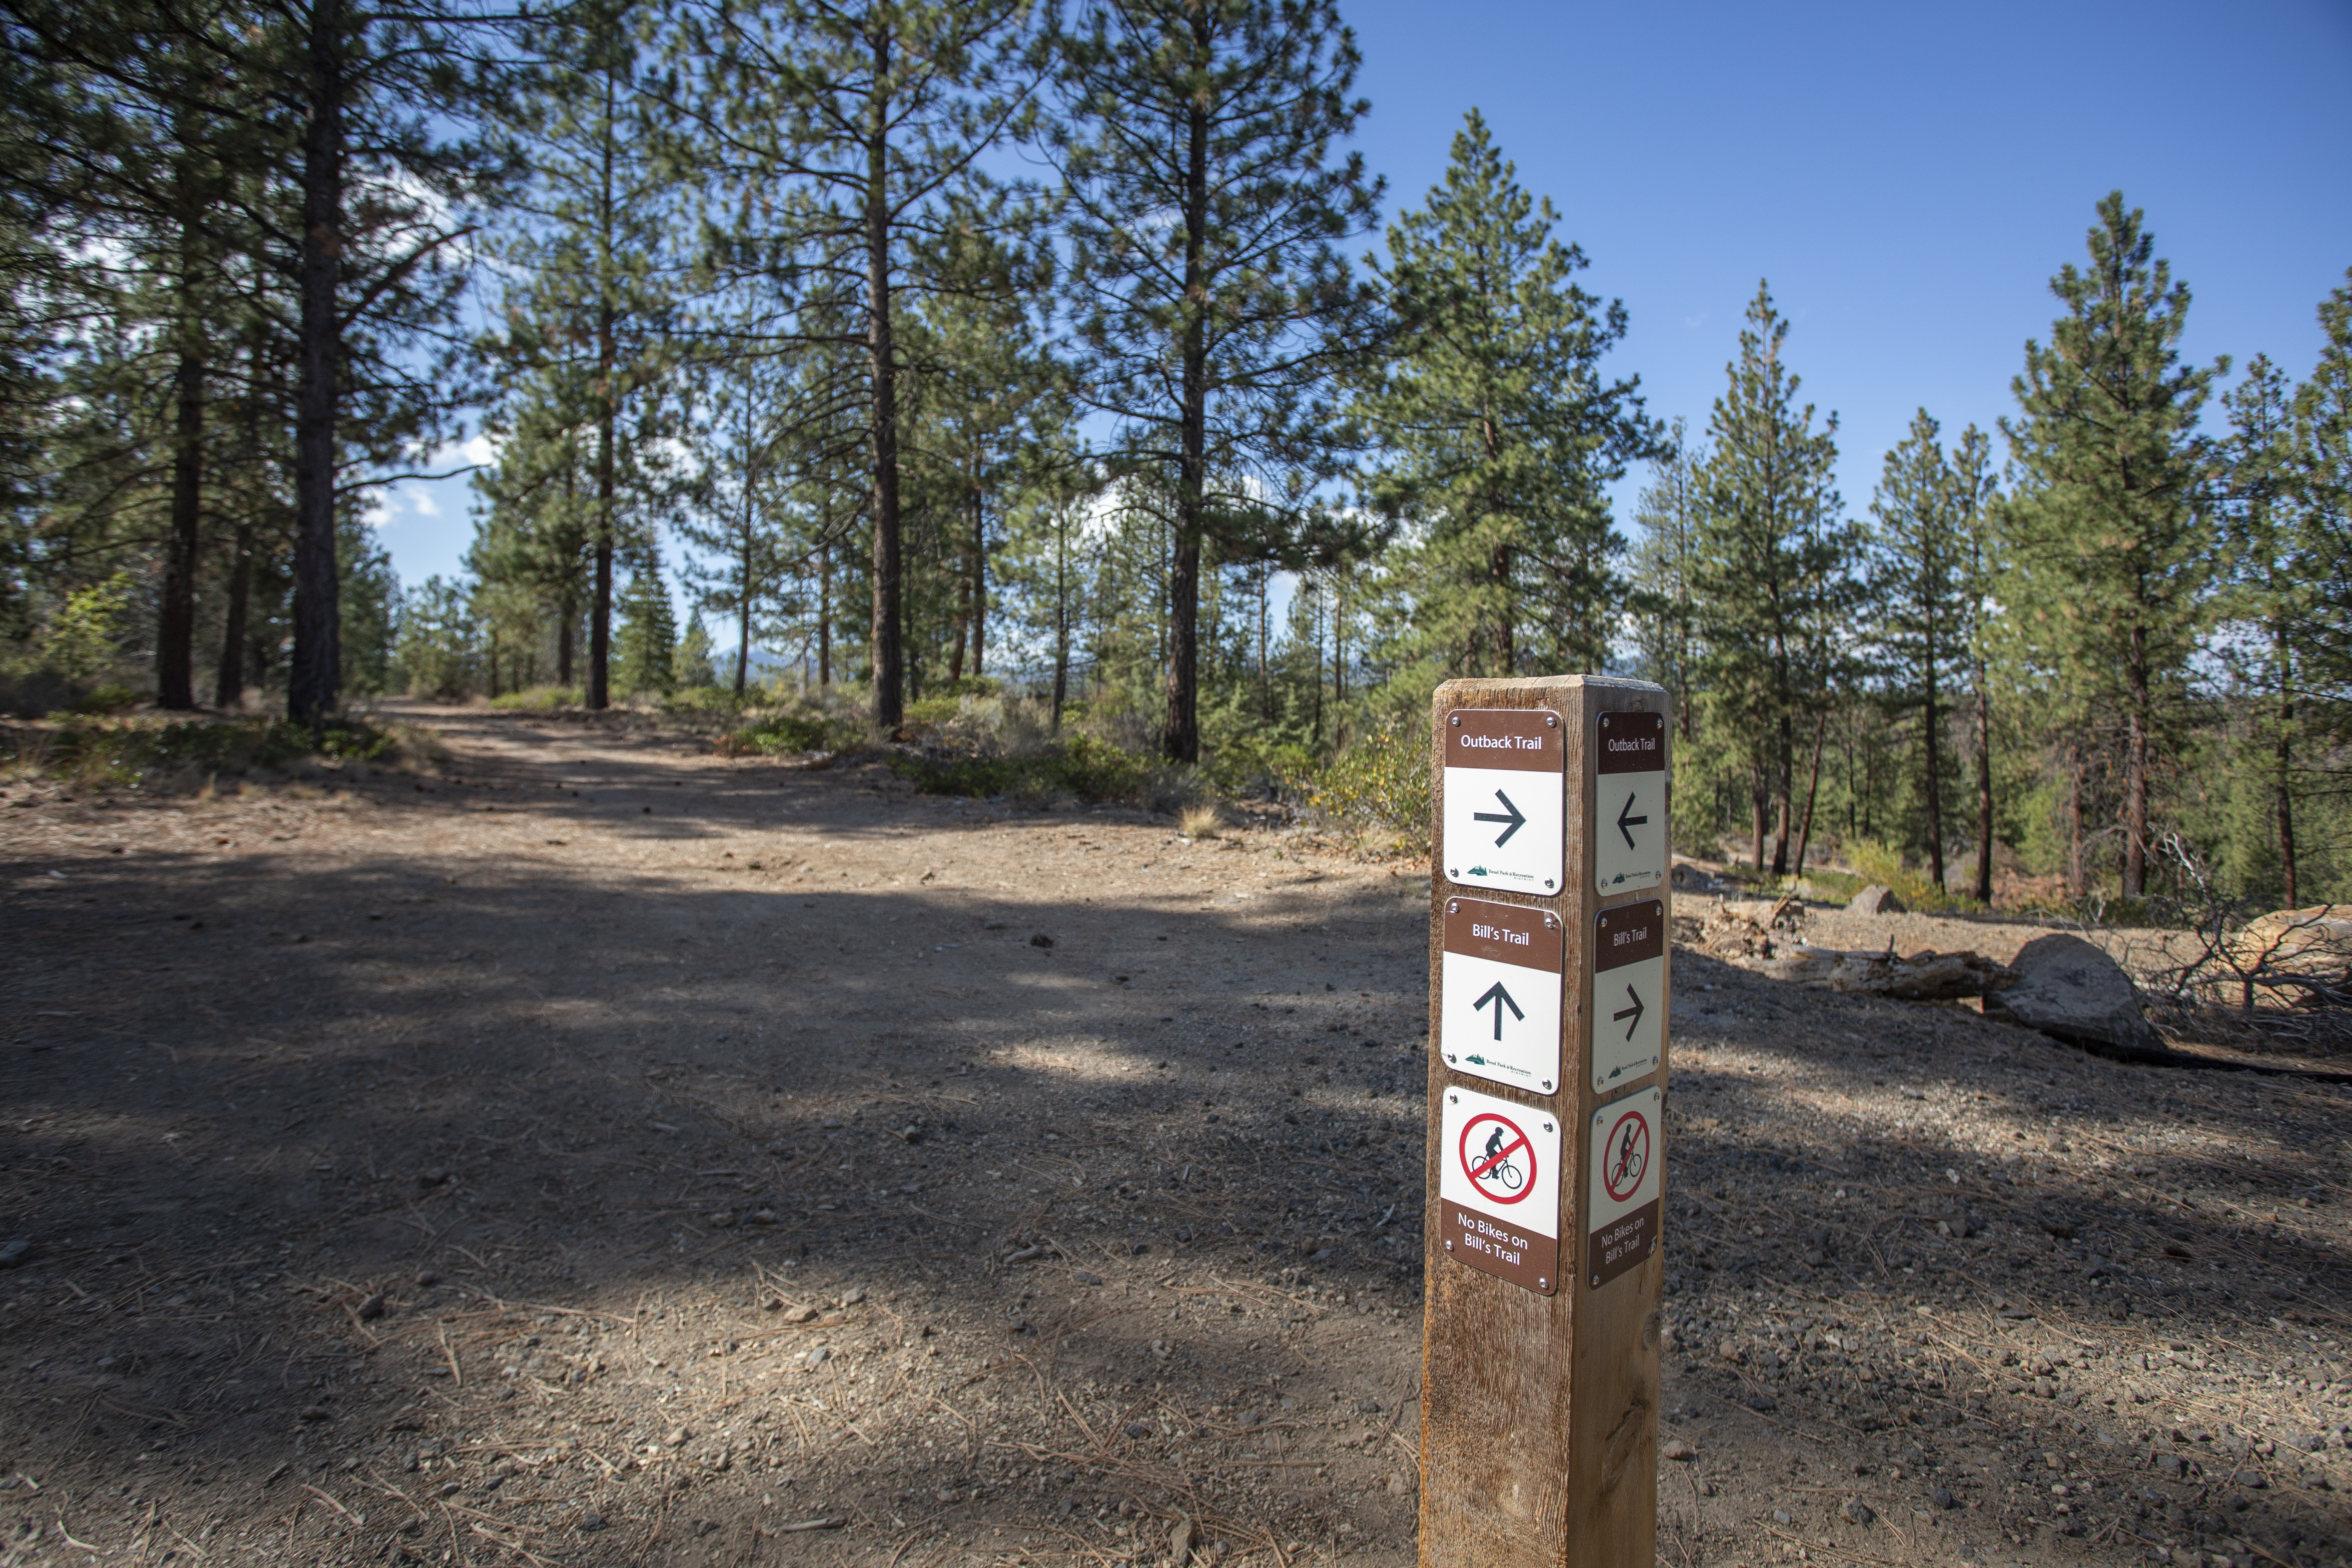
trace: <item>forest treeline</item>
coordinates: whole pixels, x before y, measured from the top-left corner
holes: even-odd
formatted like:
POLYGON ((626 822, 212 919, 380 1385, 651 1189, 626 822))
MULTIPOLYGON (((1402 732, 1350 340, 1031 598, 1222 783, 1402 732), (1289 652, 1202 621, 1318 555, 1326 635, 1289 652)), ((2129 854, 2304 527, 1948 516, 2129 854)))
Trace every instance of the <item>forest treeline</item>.
POLYGON ((2138 900, 2194 887, 2294 904, 2352 891, 2352 277, 2319 303, 2315 359, 2189 363, 2180 351, 2191 298, 2121 192, 2098 200, 1996 429, 1948 430, 1922 408, 1858 506, 1838 492, 1839 422, 1805 395, 1787 318, 1760 282, 1711 408, 1667 420, 1644 402, 1627 311, 1580 285, 1588 258, 1471 110, 1440 184, 1396 202, 1356 153, 1358 47, 1328 0, 603 1, 505 11, 373 0, 1 0, 0 684, 18 709, 277 705, 315 731, 353 697, 381 691, 856 710, 886 736, 975 695, 1030 702, 1048 735, 1072 726, 1233 783, 1397 770, 1436 681, 1454 676, 1623 671, 1662 682, 1677 712, 1677 842, 1789 875, 1836 847, 1904 858, 1936 893, 1991 901, 1998 886, 2138 900), (471 440, 484 451, 467 574, 402 587, 368 527, 383 489, 471 440))

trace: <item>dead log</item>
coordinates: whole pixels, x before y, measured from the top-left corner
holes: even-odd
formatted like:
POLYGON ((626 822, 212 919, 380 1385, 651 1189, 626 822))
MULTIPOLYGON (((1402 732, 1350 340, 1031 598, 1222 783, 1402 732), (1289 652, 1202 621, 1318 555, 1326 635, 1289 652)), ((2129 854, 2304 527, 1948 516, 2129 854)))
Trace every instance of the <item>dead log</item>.
POLYGON ((1822 987, 1843 993, 1863 993, 1911 1001, 1939 1001, 1982 995, 2015 984, 2017 972, 1970 951, 1946 952, 1925 951, 1902 958, 1891 952, 1848 952, 1798 944, 1783 947, 1773 955, 1730 959, 1739 967, 1787 983, 1822 987))

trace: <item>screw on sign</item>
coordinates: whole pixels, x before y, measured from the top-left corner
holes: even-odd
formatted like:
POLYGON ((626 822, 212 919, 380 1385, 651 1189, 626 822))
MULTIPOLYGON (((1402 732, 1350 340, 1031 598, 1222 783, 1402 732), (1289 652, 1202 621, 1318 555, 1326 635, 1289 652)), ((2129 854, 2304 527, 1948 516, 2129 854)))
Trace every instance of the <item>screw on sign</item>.
POLYGON ((1464 1170, 1480 1194, 1496 1204, 1517 1204, 1530 1194, 1537 1174, 1532 1146, 1526 1133, 1507 1118, 1486 1112, 1465 1122, 1459 1142, 1459 1155, 1464 1170), (1482 1144, 1477 1153, 1471 1152, 1474 1141, 1482 1144))

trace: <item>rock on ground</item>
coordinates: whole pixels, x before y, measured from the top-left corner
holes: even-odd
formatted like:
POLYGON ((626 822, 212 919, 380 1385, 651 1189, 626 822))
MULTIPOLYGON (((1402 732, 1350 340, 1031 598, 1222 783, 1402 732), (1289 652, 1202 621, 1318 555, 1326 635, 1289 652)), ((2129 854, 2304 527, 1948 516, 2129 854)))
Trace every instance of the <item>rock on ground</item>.
POLYGON ((2015 985, 1986 996, 1986 1012, 2081 1047, 2163 1052, 2165 1042, 2146 1020, 2132 980, 2110 955, 2084 939, 2065 933, 2052 933, 2028 942, 2011 963, 2019 977, 2015 985))
POLYGON ((1888 888, 1883 885, 1874 884, 1863 888, 1849 902, 1848 908, 1856 912, 1866 914, 1895 914, 1907 912, 1907 906, 1888 888))

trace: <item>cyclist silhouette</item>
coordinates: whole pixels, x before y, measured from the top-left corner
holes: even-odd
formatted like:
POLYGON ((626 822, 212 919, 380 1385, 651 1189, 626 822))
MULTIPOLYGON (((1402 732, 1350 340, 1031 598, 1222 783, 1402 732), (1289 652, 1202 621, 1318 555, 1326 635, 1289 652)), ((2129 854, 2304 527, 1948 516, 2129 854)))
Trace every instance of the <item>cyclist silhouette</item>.
POLYGON ((1629 1116, 1623 1123, 1617 1153, 1616 1167, 1609 1184, 1612 1189, 1631 1188, 1638 1183, 1646 1164, 1646 1147, 1637 1147, 1636 1140, 1646 1131, 1639 1121, 1629 1116))
POLYGON ((1491 1179, 1507 1190, 1516 1190, 1520 1184, 1522 1176, 1517 1166, 1502 1157, 1507 1141, 1502 1128, 1497 1126, 1491 1130, 1485 1145, 1484 1157, 1478 1168, 1480 1179, 1491 1179))

